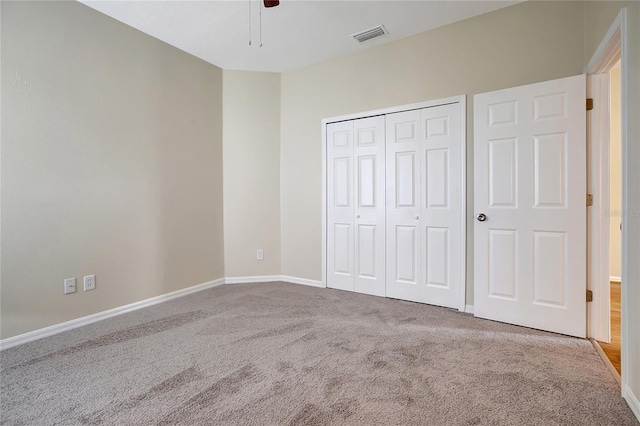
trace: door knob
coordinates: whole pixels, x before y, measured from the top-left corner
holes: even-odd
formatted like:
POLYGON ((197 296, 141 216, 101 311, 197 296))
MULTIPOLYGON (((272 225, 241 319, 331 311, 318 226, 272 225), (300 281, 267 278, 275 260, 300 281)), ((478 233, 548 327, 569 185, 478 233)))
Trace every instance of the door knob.
POLYGON ((415 216, 414 217, 415 220, 419 220, 419 216, 417 215, 415 216))
POLYGON ((483 222, 487 220, 487 216, 483 213, 481 213, 477 216, 477 220, 481 222, 483 222))
POLYGON ((360 215, 358 214, 354 217, 359 218, 360 218, 360 215))

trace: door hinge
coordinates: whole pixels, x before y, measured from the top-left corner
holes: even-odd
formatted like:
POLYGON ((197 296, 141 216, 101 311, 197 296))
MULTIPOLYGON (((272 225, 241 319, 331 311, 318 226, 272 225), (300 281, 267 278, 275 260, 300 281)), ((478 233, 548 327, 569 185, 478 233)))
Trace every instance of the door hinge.
POLYGON ((588 302, 592 302, 593 300, 593 294, 592 290, 587 290, 586 293, 586 301, 588 302))
POLYGON ((586 101, 586 110, 589 111, 593 109, 594 107, 594 102, 593 98, 587 98, 586 101))
POLYGON ((586 194, 586 206, 592 206, 593 204, 593 195, 591 194, 586 194))

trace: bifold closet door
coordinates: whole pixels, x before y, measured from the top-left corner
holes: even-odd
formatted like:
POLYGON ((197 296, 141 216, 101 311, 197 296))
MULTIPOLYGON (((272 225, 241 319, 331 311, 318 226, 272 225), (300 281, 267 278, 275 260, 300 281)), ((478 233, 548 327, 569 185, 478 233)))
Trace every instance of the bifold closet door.
POLYGON ((329 124, 327 128, 327 226, 327 283, 328 287, 381 296, 385 296, 385 146, 384 117, 380 116, 329 124))
POLYGON ((461 194, 464 188, 462 178, 463 141, 460 103, 446 105, 386 115, 386 168, 387 202, 386 206, 387 256, 386 296, 395 298, 461 309, 464 284, 463 206, 461 194))
POLYGON ((420 302, 420 246, 419 242, 421 205, 420 197, 422 192, 421 188, 420 137, 420 110, 391 114, 386 116, 386 168, 387 202, 386 209, 387 251, 387 262, 386 297, 420 302))
POLYGON ((346 290, 354 290, 354 232, 353 177, 353 121, 327 124, 327 223, 327 287, 346 290))
POLYGON ((354 168, 356 172, 354 181, 355 187, 355 291, 361 293, 385 296, 385 141, 385 120, 383 116, 354 120, 354 168))

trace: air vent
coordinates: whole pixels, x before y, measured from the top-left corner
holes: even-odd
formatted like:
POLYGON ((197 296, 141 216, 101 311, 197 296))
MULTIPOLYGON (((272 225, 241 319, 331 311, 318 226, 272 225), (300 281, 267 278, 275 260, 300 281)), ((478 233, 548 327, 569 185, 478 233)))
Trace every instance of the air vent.
POLYGON ((380 25, 352 35, 352 37, 360 43, 370 40, 377 37, 382 36, 388 33, 386 29, 383 25, 380 25))

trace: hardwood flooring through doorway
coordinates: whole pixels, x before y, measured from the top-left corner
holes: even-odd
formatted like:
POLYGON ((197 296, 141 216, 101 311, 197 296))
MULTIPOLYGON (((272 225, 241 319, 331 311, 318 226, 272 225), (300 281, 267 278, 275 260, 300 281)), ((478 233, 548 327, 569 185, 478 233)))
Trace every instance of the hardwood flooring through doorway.
POLYGON ((621 374, 621 283, 617 282, 611 282, 610 288, 611 308, 611 343, 598 342, 598 343, 619 374, 621 374))

